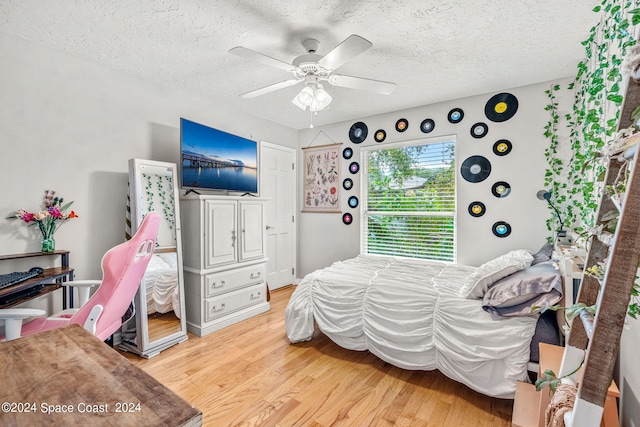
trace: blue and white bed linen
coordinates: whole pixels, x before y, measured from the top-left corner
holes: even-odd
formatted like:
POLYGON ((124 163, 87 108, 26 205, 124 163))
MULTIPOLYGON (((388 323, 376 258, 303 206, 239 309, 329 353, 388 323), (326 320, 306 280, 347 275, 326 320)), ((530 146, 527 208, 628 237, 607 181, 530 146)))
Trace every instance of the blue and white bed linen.
POLYGON ((495 320, 482 307, 482 300, 459 297, 459 289, 475 267, 420 260, 401 259, 379 256, 361 255, 352 259, 335 263, 330 267, 310 273, 302 280, 293 293, 286 309, 285 321, 288 338, 293 343, 311 340, 316 323, 320 330, 338 345, 351 350, 369 351, 388 363, 409 370, 439 370, 448 377, 486 395, 502 398, 514 398, 516 381, 526 380, 531 340, 534 334, 537 319, 533 317, 518 317, 495 320))

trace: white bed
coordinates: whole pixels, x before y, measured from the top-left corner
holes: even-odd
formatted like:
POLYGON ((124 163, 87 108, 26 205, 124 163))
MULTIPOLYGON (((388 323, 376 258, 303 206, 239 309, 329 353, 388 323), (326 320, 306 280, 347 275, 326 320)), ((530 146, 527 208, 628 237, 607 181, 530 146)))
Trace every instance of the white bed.
POLYGON ((483 299, 469 299, 461 295, 461 289, 472 274, 481 268, 430 261, 361 255, 356 258, 336 263, 327 268, 313 272, 304 278, 293 293, 287 307, 285 316, 287 335, 292 343, 310 340, 316 326, 335 343, 347 349, 369 351, 390 364, 410 370, 437 370, 485 395, 503 398, 513 398, 516 380, 527 380, 527 367, 530 357, 530 344, 536 328, 537 316, 520 316, 497 319, 483 308, 483 299))
POLYGON ((176 253, 156 253, 151 259, 148 265, 143 281, 145 283, 147 307, 147 314, 160 313, 166 313, 173 311, 178 318, 180 318, 179 288, 178 283, 177 258, 176 253))

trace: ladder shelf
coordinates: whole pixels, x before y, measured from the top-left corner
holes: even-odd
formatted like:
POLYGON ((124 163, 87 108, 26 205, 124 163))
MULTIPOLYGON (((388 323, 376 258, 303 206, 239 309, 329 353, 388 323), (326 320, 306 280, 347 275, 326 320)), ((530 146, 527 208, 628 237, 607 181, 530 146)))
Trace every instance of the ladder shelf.
MULTIPOLYGON (((586 274, 579 292, 577 301, 588 306, 596 304, 597 308, 595 316, 581 316, 582 322, 572 322, 571 328, 558 377, 563 377, 573 371, 584 359, 583 376, 579 384, 573 411, 565 415, 565 425, 587 427, 599 425, 618 352, 622 331, 624 324, 640 258, 640 166, 638 160, 638 149, 633 149, 633 161, 630 166, 631 173, 628 180, 619 218, 611 245, 605 244, 599 239, 593 239, 585 267, 589 267, 606 260, 606 267, 603 281, 586 274)), ((609 159, 605 184, 610 186, 614 181, 623 164, 617 156, 609 159)), ((598 226, 603 225, 602 217, 612 209, 617 209, 609 196, 603 193, 598 214, 598 226)), ((572 375, 574 382, 576 377, 572 375)))
MULTIPOLYGON (((604 277, 600 279, 591 274, 584 274, 576 302, 588 307, 596 305, 595 315, 584 311, 570 322, 571 329, 563 349, 540 348, 541 359, 539 376, 546 368, 543 364, 543 352, 552 352, 557 359, 561 359, 556 378, 563 378, 562 382, 577 385, 577 392, 572 411, 564 414, 565 427, 597 427, 603 425, 607 427, 618 427, 618 417, 615 399, 620 394, 612 378, 620 345, 620 341, 640 260, 640 187, 639 134, 630 136, 628 144, 606 157, 607 170, 603 189, 616 187, 614 198, 604 189, 599 205, 595 230, 600 230, 591 240, 584 271, 601 263, 605 265, 604 277), (614 215, 618 215, 615 231, 607 230, 614 215), (622 176, 626 182, 624 186, 618 186, 622 176)), ((512 421, 512 425, 517 427, 544 426, 545 411, 551 400, 547 389, 537 393, 533 384, 518 383, 512 421)), ((640 83, 629 81, 618 129, 631 125, 624 112, 629 109, 632 101, 639 100, 633 107, 640 105, 640 83)))

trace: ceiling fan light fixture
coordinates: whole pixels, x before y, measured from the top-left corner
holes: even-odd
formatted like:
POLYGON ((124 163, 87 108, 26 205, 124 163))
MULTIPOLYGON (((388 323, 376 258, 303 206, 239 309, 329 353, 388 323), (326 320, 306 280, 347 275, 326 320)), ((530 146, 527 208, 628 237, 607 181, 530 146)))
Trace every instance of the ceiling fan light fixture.
POLYGON ((328 106, 332 101, 332 97, 323 89, 322 85, 318 84, 318 86, 314 94, 314 98, 317 109, 316 111, 322 110, 328 106))
POLYGON ((312 112, 317 112, 321 110, 321 109, 318 105, 318 104, 315 99, 314 100, 310 106, 309 105, 309 110, 312 112))
POLYGON ((302 104, 299 100, 298 97, 299 96, 297 96, 293 98, 291 102, 296 106, 301 109, 304 110, 306 110, 307 106, 302 104))
POLYGON ((296 96, 292 101, 293 104, 304 110, 311 105, 314 101, 314 94, 313 89, 309 86, 305 86, 296 96))
POLYGON ((307 84, 296 96, 291 102, 302 110, 310 109, 308 110, 315 112, 320 111, 327 107, 332 102, 332 97, 323 89, 322 85, 307 84))

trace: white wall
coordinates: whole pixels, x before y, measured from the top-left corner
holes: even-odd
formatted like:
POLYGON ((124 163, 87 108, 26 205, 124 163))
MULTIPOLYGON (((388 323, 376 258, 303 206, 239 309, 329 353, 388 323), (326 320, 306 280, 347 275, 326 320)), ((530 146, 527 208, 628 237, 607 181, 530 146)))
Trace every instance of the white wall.
POLYGON ((638 357, 640 338, 640 320, 632 319, 627 316, 625 319, 625 326, 622 334, 616 372, 614 377, 621 392, 621 399, 620 403, 621 415, 621 425, 625 427, 640 427, 640 372, 638 368, 638 357))
MULTIPOLYGON (((512 249, 524 248, 532 250, 540 249, 549 233, 544 222, 551 214, 546 204, 536 198, 537 191, 543 188, 546 163, 544 152, 550 142, 542 135, 550 114, 544 109, 548 102, 545 92, 551 83, 543 83, 529 86, 504 90, 516 96, 519 102, 517 113, 509 120, 497 123, 488 120, 484 113, 485 104, 495 93, 477 96, 436 104, 300 131, 300 148, 340 142, 355 149, 353 160, 343 160, 341 167, 341 179, 350 176, 354 181, 354 189, 348 193, 342 190, 341 201, 343 212, 352 211, 355 219, 351 225, 344 225, 340 214, 301 213, 299 223, 299 277, 335 261, 355 256, 360 252, 360 231, 362 208, 350 209, 347 204, 348 195, 360 195, 360 180, 362 173, 353 176, 347 171, 349 162, 360 159, 360 147, 449 135, 455 135, 456 141, 457 183, 457 262, 472 265, 478 265, 512 249), (492 169, 489 177, 481 183, 468 183, 459 173, 461 163, 470 155, 482 155, 491 161, 492 169), (363 121, 368 126, 368 136, 362 144, 353 144, 349 139, 349 129, 357 121, 363 121), (505 238, 494 237, 490 227, 497 221, 507 221, 512 227, 512 234, 505 238), (497 198, 491 194, 491 185, 502 180, 511 184, 511 194, 505 198, 497 198), (493 144, 500 139, 507 139, 513 143, 512 153, 501 157, 492 152, 493 144), (468 205, 477 199, 486 205, 487 213, 479 218, 471 217, 467 211, 468 205), (488 134, 479 140, 470 135, 471 126, 478 122, 485 122, 489 128, 488 134), (455 107, 462 108, 465 114, 461 122, 452 125, 447 119, 448 112, 455 107), (425 134, 420 131, 420 123, 426 118, 432 118, 436 122, 434 132, 425 134), (395 122, 402 117, 409 121, 409 128, 403 133, 395 132, 395 122), (384 129, 387 134, 385 141, 379 144, 372 138, 377 129, 384 129)), ((299 162, 301 175, 303 166, 300 153, 299 162)), ((302 189, 301 185, 299 200, 300 208, 302 189)))
MULTIPOLYGON (((3 219, 16 209, 39 210, 44 189, 53 189, 68 201, 75 201, 73 208, 80 217, 67 222, 55 235, 57 248, 71 250, 70 264, 76 269, 77 278, 100 277, 100 259, 108 249, 124 240, 124 221, 129 159, 136 157, 177 163, 179 156, 179 117, 185 117, 242 136, 297 148, 298 132, 220 105, 213 99, 203 99, 180 92, 16 38, 0 34, 0 100, 0 182, 0 254, 40 251, 38 236, 17 220, 3 219)), ((17 269, 2 262, 0 273, 17 269)))

